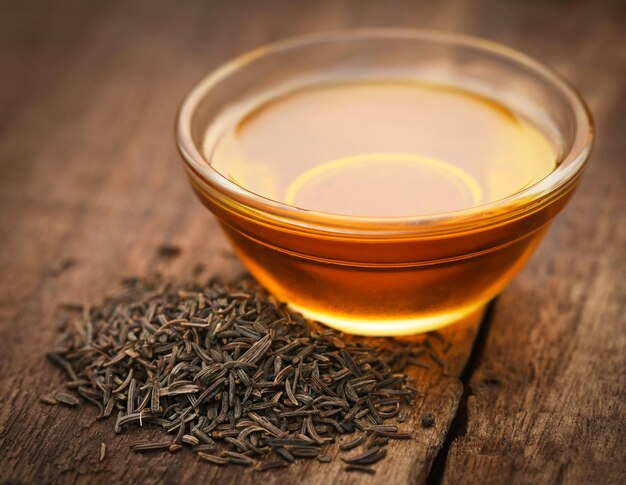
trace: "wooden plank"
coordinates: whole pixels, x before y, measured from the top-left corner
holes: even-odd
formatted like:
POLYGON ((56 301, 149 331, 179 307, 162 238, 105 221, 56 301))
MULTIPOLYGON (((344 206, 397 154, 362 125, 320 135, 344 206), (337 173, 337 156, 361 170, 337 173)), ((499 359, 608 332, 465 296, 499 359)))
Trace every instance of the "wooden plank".
MULTIPOLYGON (((189 277, 196 262, 204 262, 208 273, 231 277, 242 271, 214 221, 192 195, 179 164, 171 133, 175 107, 187 90, 211 68, 238 53, 273 39, 342 21, 349 11, 344 4, 323 3, 318 17, 306 15, 294 6, 277 2, 269 12, 266 4, 195 4, 183 10, 171 3, 154 10, 152 2, 118 2, 94 12, 70 1, 62 17, 43 5, 33 10, 17 9, 7 13, 5 24, 18 24, 35 40, 23 45, 15 31, 3 56, 20 77, 3 88, 13 102, 2 106, 4 132, 0 141, 2 179, 0 231, 2 235, 0 301, 2 355, 0 389, 0 479, 26 483, 163 482, 217 481, 228 483, 251 483, 260 478, 254 471, 235 468, 219 469, 198 460, 189 452, 143 456, 129 451, 130 436, 114 436, 111 422, 94 422, 95 410, 88 408, 77 410, 42 405, 38 400, 42 392, 62 386, 62 376, 45 362, 44 354, 57 337, 57 304, 62 301, 96 301, 122 277, 157 269, 180 278, 189 277), (165 242, 181 246, 182 256, 167 261, 156 255, 158 245, 165 242), (77 263, 57 275, 54 265, 69 256, 77 263), (98 461, 102 441, 108 446, 105 461, 98 461), (253 22, 244 25, 242 8, 253 22)), ((339 461, 330 464, 302 463, 278 473, 262 475, 267 482, 408 482, 424 480, 455 415, 463 388, 458 378, 469 356, 481 315, 476 315, 443 333, 454 344, 446 357, 446 374, 436 369, 415 374, 420 394, 414 413, 404 427, 415 432, 415 441, 394 443, 375 477, 345 474, 339 461), (422 411, 436 414, 436 427, 423 430, 418 424, 422 411)))
MULTIPOLYGON (((0 105, 0 480, 21 483, 214 481, 250 484, 253 480, 358 483, 363 477, 340 474, 340 464, 307 463, 275 474, 258 475, 241 469, 216 470, 187 453, 140 456, 128 452, 129 438, 114 436, 110 423, 93 423, 94 411, 44 407, 37 400, 41 391, 61 386, 61 376, 42 362, 56 335, 56 305, 63 300, 95 301, 121 277, 155 268, 180 278, 189 277, 196 262, 206 263, 208 273, 231 277, 242 271, 215 223, 188 190, 171 137, 174 112, 181 97, 204 74, 228 58, 265 42, 304 32, 349 26, 392 25, 442 28, 489 36, 535 55, 573 79, 593 105, 600 133, 594 158, 578 196, 552 229, 534 261, 499 301, 487 341, 473 361, 467 423, 461 412, 449 441, 430 480, 451 483, 474 481, 623 481, 625 459, 617 444, 624 441, 624 263, 620 257, 626 236, 622 217, 624 202, 623 133, 625 111, 623 35, 624 13, 612 2, 549 3, 484 1, 414 2, 399 0, 384 2, 319 1, 307 9, 302 2, 185 2, 184 8, 174 2, 137 1, 96 3, 68 0, 61 9, 41 1, 25 9, 19 1, 0 4, 0 59, 3 66, 0 105), (166 261, 155 256, 162 242, 180 245, 182 256, 166 261), (63 257, 76 258, 77 264, 58 275, 49 269, 63 257), (108 443, 107 459, 98 463, 100 442, 108 443)), ((417 376, 422 396, 408 426, 418 435, 414 443, 396 443, 371 483, 423 482, 462 400, 460 376, 476 336, 478 315, 444 331, 454 345, 447 357, 446 375, 434 371, 417 376), (423 431, 414 420, 425 410, 437 414, 437 427, 423 431)))
POLYGON ((483 482, 496 483, 624 483, 626 476, 626 453, 623 445, 626 440, 626 310, 625 283, 626 222, 623 215, 626 204, 624 154, 626 150, 626 55, 617 46, 626 45, 626 12, 607 4, 588 2, 564 19, 547 9, 533 13, 530 8, 518 13, 518 19, 500 17, 500 29, 511 43, 524 44, 529 34, 515 25, 551 24, 549 32, 532 31, 535 43, 546 46, 540 57, 559 58, 558 67, 577 85, 589 101, 597 123, 597 144, 580 190, 552 228, 537 255, 497 303, 480 363, 471 377, 466 419, 458 423, 445 465, 443 483, 483 482), (588 30, 581 36, 580 26, 587 25, 588 30))

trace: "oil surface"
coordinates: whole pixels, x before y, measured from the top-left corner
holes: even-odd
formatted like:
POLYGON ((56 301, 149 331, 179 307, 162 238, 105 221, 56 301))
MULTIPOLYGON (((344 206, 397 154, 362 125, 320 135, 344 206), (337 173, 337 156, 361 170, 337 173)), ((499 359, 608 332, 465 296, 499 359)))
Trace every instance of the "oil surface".
POLYGON ((354 216, 385 217, 422 215, 460 210, 492 202, 515 193, 547 176, 556 166, 556 150, 538 129, 500 104, 460 89, 406 81, 359 81, 315 86, 290 92, 273 98, 256 100, 228 111, 212 125, 205 139, 205 154, 218 171, 239 185, 261 196, 312 211, 354 216))

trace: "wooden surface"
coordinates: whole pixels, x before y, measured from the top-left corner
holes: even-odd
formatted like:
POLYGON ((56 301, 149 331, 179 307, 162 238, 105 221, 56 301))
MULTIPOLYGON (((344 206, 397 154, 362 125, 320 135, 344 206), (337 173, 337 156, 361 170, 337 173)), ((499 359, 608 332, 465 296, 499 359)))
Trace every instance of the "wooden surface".
POLYGON ((76 0, 59 2, 0 2, 0 483, 206 482, 243 484, 261 480, 271 483, 623 483, 626 479, 626 266, 626 190, 626 8, 622 2, 461 0, 454 2, 367 1, 264 2, 222 1, 191 2, 119 1, 95 2, 76 0), (198 79, 225 60, 265 42, 300 33, 351 26, 373 25, 439 28, 490 37, 524 51, 554 66, 581 90, 596 117, 598 135, 595 151, 577 195, 553 226, 534 258, 504 293, 479 331, 477 318, 444 331, 454 343, 443 373, 435 371, 420 375, 418 408, 408 426, 417 434, 415 442, 395 444, 373 478, 342 474, 340 464, 306 463, 278 473, 258 475, 245 469, 216 470, 187 453, 140 456, 129 453, 127 438, 114 436, 111 422, 93 424, 95 409, 51 408, 37 402, 40 393, 59 388, 63 377, 43 359, 57 336, 58 303, 65 300, 96 301, 123 276, 157 269, 180 278, 190 277, 194 264, 204 262, 209 273, 230 277, 242 271, 214 221, 189 190, 173 144, 173 121, 178 102, 198 79), (178 244, 184 252, 177 258, 161 259, 156 252, 161 243, 178 244), (434 429, 420 429, 415 421, 421 411, 434 411, 438 420, 434 429), (98 463, 100 442, 107 443, 107 458, 98 463), (69 257, 77 263, 61 272, 58 264, 69 257))

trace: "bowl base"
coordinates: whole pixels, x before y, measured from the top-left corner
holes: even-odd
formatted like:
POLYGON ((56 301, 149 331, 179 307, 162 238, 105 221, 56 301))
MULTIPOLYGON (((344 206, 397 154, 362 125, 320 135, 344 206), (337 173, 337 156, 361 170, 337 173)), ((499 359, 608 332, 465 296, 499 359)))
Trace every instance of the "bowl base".
POLYGON ((472 305, 459 308, 449 312, 403 319, 361 319, 334 315, 312 310, 290 303, 288 304, 291 309, 302 314, 307 318, 348 334, 367 336, 386 337, 410 335, 432 331, 458 322, 475 313, 482 313, 489 301, 482 301, 472 305))

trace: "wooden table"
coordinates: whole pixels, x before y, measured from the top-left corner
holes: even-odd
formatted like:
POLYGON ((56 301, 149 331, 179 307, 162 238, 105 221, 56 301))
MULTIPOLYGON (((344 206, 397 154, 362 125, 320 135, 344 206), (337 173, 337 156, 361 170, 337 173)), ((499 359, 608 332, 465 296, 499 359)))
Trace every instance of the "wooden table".
POLYGON ((19 2, 3 1, 0 7, 0 482, 9 483, 207 482, 244 484, 260 480, 270 483, 624 483, 626 479, 626 263, 626 191, 626 8, 618 0, 589 2, 476 0, 447 2, 417 1, 208 1, 204 2, 108 1, 19 2), (128 438, 113 435, 112 422, 94 422, 95 410, 44 406, 38 400, 40 393, 61 387, 63 377, 43 359, 57 336, 58 303, 65 300, 96 301, 124 275, 144 274, 154 269, 185 279, 198 261, 207 264, 208 272, 229 277, 242 271, 217 226, 189 190, 173 143, 173 120, 180 98, 206 73, 234 55, 269 41, 317 30, 375 25, 439 28, 485 36, 521 49, 555 67, 580 89, 596 117, 598 137, 592 159, 576 197, 558 219, 532 261, 502 295, 480 327, 477 317, 444 331, 454 343, 445 372, 424 373, 418 380, 421 393, 415 416, 426 410, 436 413, 437 426, 425 431, 412 420, 415 442, 395 444, 374 478, 342 473, 340 464, 304 463, 274 474, 259 475, 248 469, 219 469, 198 461, 192 453, 139 456, 128 451, 128 438), (156 249, 163 243, 177 244, 183 251, 178 258, 160 259, 156 249), (101 441, 109 445, 106 460, 97 461, 101 441), (77 263, 63 270, 59 263, 72 257, 77 263))

